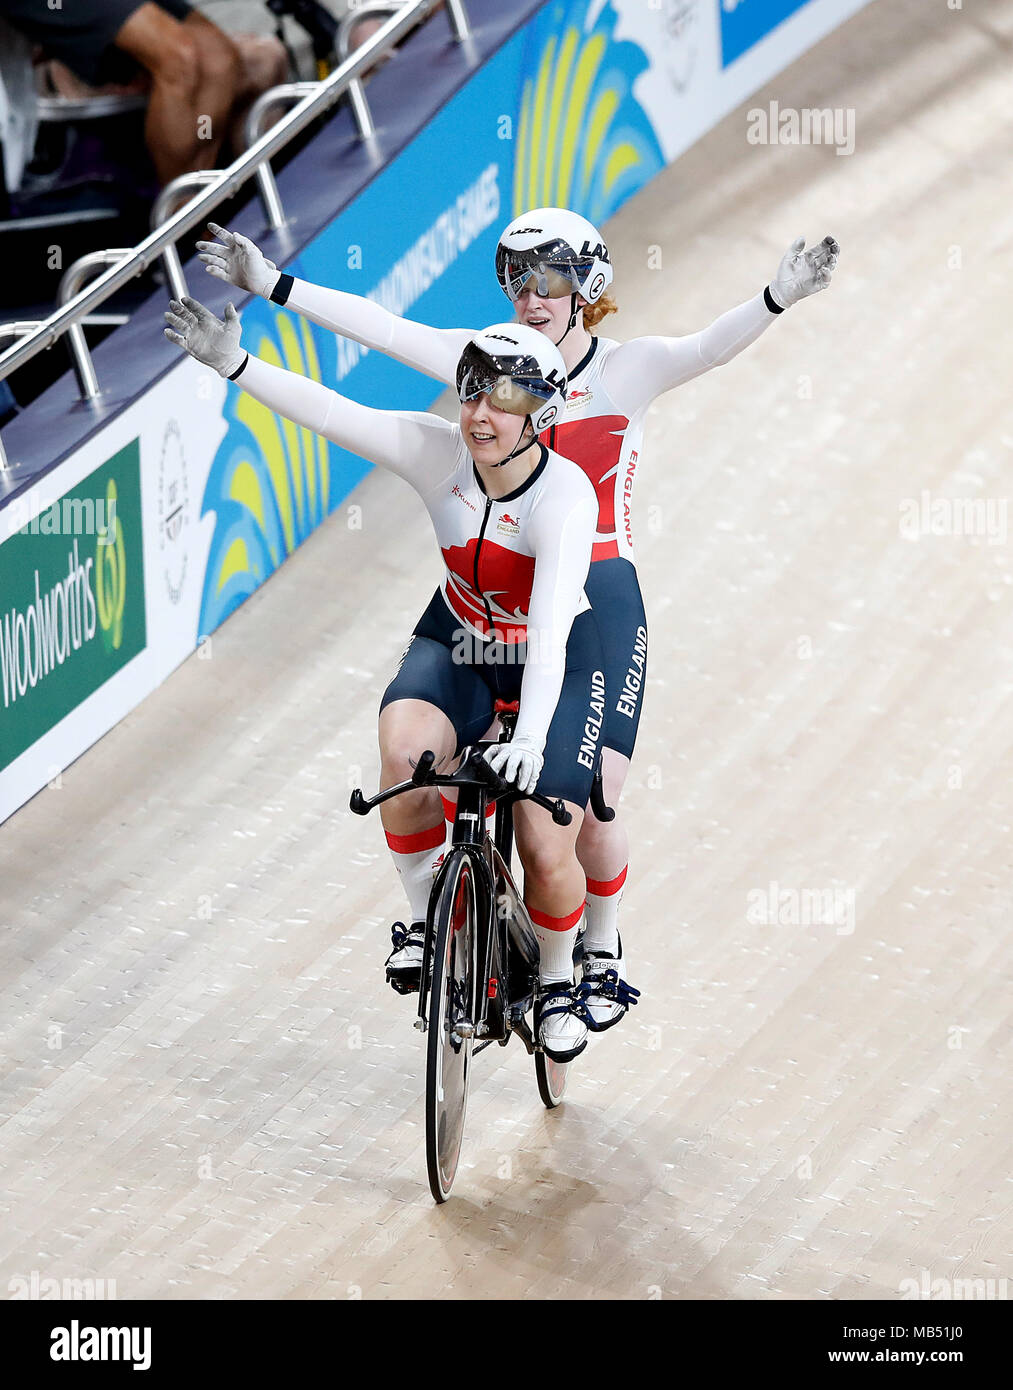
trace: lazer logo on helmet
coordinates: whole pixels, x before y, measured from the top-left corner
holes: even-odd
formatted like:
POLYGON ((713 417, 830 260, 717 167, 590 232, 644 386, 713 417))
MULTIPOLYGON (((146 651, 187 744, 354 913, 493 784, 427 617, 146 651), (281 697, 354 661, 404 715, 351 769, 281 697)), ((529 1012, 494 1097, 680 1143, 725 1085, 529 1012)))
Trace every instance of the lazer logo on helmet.
POLYGON ((582 246, 579 254, 583 257, 592 258, 596 258, 606 263, 610 263, 607 249, 605 245, 599 242, 592 248, 590 242, 585 241, 582 246))

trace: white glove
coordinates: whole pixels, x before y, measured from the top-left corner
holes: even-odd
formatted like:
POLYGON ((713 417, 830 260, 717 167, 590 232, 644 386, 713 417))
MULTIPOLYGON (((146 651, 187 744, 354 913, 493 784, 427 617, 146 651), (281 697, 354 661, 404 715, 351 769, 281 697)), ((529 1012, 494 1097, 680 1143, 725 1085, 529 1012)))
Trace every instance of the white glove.
POLYGON ((542 749, 531 737, 522 735, 505 744, 499 744, 487 749, 484 756, 491 766, 506 782, 514 784, 520 792, 529 793, 534 791, 544 763, 542 749))
POLYGON ((223 377, 230 377, 244 361, 247 355, 240 345, 241 326, 236 309, 231 303, 226 305, 224 321, 219 321, 211 311, 192 298, 186 297, 181 301, 171 300, 164 316, 168 326, 164 331, 167 338, 182 348, 198 361, 212 368, 223 377))
POLYGON ((805 239, 802 235, 794 241, 782 259, 776 275, 769 287, 770 295, 781 308, 786 309, 800 300, 827 288, 837 263, 840 249, 836 240, 828 234, 815 249, 804 251, 805 239))
POLYGON ((269 298, 280 277, 280 272, 274 262, 267 258, 252 241, 240 234, 233 233, 210 221, 208 227, 218 241, 197 241, 196 246, 207 273, 239 288, 269 298))

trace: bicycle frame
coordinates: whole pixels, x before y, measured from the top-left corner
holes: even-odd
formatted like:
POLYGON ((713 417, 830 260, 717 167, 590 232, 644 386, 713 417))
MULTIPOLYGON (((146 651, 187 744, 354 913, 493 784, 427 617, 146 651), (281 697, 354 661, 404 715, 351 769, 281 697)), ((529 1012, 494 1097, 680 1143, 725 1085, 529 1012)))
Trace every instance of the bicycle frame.
MULTIPOLYGON (((513 848, 513 804, 524 796, 502 781, 482 757, 481 750, 494 744, 480 743, 463 750, 459 769, 452 777, 434 774, 435 755, 424 752, 410 781, 391 787, 367 800, 357 788, 350 797, 350 810, 361 815, 401 793, 428 786, 456 788, 458 798, 450 849, 435 880, 428 904, 416 1028, 425 1032, 428 1026, 426 981, 431 977, 435 931, 434 913, 449 870, 466 853, 471 863, 475 885, 479 959, 485 990, 473 1022, 478 1041, 475 1052, 495 1041, 505 1046, 512 1032, 520 1037, 529 1053, 540 1051, 525 1017, 534 1001, 538 978, 539 948, 530 917, 513 880, 510 866, 513 848), (489 796, 496 797, 494 836, 486 831, 489 796), (461 775, 469 768, 472 774, 468 779, 461 775)), ((615 812, 605 805, 600 764, 592 782, 591 805, 598 820, 611 821, 615 812)), ((565 825, 572 819, 563 802, 532 792, 528 798, 549 811, 555 822, 565 825)), ((496 707, 507 738, 512 731, 517 707, 496 707)))
MULTIPOLYGON (((494 838, 486 833, 488 790, 479 784, 467 783, 458 785, 458 800, 450 847, 430 895, 421 977, 428 980, 435 933, 433 914, 446 877, 461 853, 467 854, 472 866, 475 886, 480 976, 486 986, 475 1020, 476 1053, 494 1041, 506 1045, 511 1032, 517 1032, 531 1052, 536 1046, 524 1017, 532 1004, 540 954, 533 927, 510 871, 513 837, 512 808, 516 795, 497 798, 494 838)), ((427 990, 419 990, 417 1029, 427 1029, 427 990)))

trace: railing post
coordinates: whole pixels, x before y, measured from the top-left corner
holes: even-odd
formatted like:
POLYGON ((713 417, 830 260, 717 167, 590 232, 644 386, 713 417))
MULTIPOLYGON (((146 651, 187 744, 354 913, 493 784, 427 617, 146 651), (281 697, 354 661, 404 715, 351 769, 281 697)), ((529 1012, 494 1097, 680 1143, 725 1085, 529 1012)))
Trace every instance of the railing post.
POLYGON ((464 5, 462 0, 446 0, 446 5, 451 28, 455 38, 460 43, 471 37, 470 25, 464 5))
MULTIPOLYGON (((153 231, 174 215, 197 191, 219 181, 223 171, 192 171, 178 176, 161 190, 152 207, 150 224, 153 231)), ((188 288, 177 249, 173 242, 163 249, 162 258, 172 297, 179 300, 188 295, 188 288)))
MULTIPOLYGON (((315 94, 322 84, 315 81, 283 83, 267 90, 257 98, 247 115, 245 126, 246 148, 255 144, 262 134, 265 127, 265 115, 272 106, 279 104, 292 104, 315 94)), ((265 159, 256 169, 256 176, 269 226, 276 231, 283 229, 287 224, 278 188, 269 160, 265 159)))
MULTIPOLYGON (((338 24, 336 49, 340 64, 348 60, 351 53, 351 33, 365 19, 398 14, 408 0, 366 0, 349 9, 338 24)), ((349 97, 360 138, 369 141, 375 134, 375 127, 361 78, 355 77, 349 81, 348 88, 349 97)))
MULTIPOLYGON (((81 257, 68 268, 61 280, 58 293, 58 303, 62 306, 72 299, 91 275, 115 265, 134 254, 132 248, 116 248, 90 253, 81 257)), ((77 322, 70 325, 67 330, 71 353, 83 401, 94 400, 100 393, 97 377, 87 343, 82 323, 77 322)))
POLYGON ((358 78, 351 81, 348 88, 351 105, 361 139, 367 140, 375 136, 375 127, 368 104, 362 82, 358 78))

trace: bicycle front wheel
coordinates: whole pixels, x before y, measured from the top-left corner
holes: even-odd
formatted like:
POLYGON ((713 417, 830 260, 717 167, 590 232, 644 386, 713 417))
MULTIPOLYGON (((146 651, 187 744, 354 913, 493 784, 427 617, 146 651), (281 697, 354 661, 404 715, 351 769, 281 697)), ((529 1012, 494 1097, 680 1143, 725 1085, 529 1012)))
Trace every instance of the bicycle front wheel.
POLYGON ((477 1009, 477 930, 474 868, 467 853, 457 852, 446 870, 436 914, 432 973, 429 990, 426 1096, 426 1144, 428 1175, 434 1201, 441 1204, 449 1197, 457 1169, 463 1137, 477 1009))
POLYGON ((536 1077, 540 1097, 546 1108, 553 1109, 561 1105, 565 1091, 569 1063, 557 1063, 543 1052, 537 1052, 535 1056, 536 1077))

